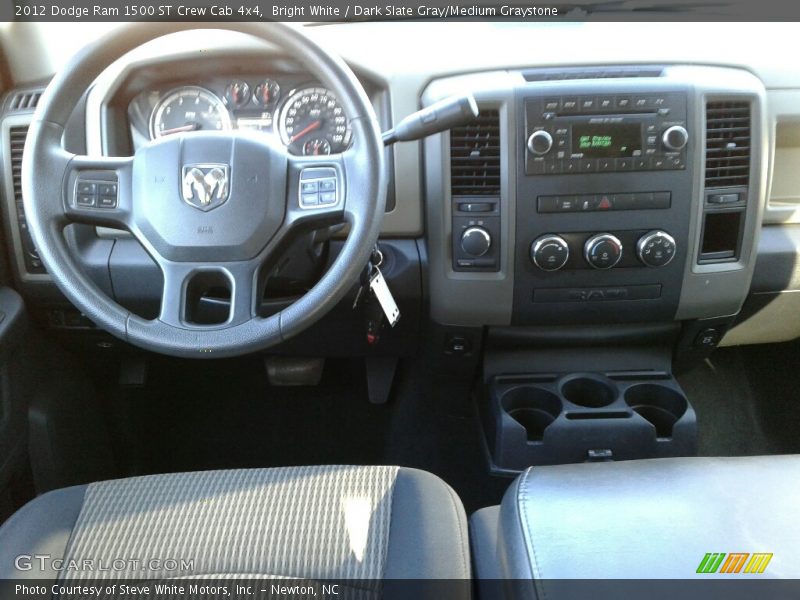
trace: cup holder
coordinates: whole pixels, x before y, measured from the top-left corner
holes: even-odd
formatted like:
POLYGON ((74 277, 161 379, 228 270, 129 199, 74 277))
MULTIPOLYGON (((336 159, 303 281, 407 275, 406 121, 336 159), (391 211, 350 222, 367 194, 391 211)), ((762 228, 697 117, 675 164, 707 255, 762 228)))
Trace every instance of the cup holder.
POLYGON ((519 423, 526 430, 527 441, 542 441, 545 429, 558 417, 562 409, 562 403, 556 395, 544 389, 531 386, 523 386, 512 389, 505 394, 502 401, 503 407, 510 417, 519 423))
POLYGON ((612 383, 606 381, 598 377, 586 376, 578 376, 563 383, 561 387, 561 393, 570 403, 580 406, 590 408, 601 408, 609 405, 614 402, 616 395, 616 390, 612 383))
POLYGON ((668 438, 672 437, 673 428, 676 422, 681 418, 688 408, 688 401, 681 393, 671 388, 656 384, 639 384, 628 389, 625 394, 625 401, 633 410, 655 427, 657 438, 668 438))

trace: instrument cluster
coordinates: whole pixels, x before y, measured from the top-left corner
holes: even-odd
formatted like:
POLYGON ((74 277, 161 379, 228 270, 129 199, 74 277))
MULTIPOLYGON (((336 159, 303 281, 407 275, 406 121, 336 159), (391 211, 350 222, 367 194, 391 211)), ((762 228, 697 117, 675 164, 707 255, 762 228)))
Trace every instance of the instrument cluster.
POLYGON ((298 155, 320 155, 341 153, 349 147, 352 137, 348 116, 336 96, 326 88, 295 76, 240 76, 167 84, 141 92, 131 100, 128 111, 134 148, 151 140, 181 133, 243 129, 255 130, 275 137, 292 153, 298 155))

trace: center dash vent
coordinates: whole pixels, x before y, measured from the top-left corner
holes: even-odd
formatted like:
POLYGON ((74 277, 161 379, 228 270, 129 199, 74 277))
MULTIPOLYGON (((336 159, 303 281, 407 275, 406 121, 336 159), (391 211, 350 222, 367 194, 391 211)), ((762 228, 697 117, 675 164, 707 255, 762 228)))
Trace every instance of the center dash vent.
POLYGON ((478 117, 468 124, 450 130, 450 154, 451 192, 452 196, 498 196, 500 192, 500 134, 499 111, 495 109, 481 109, 478 117))
POLYGON ((749 181, 751 146, 751 111, 749 102, 739 101, 717 101, 706 103, 706 155, 705 188, 713 188, 739 186, 747 186, 749 181))
POLYGON ((18 92, 13 95, 10 104, 10 111, 29 111, 34 110, 37 106, 42 94, 42 90, 29 90, 31 91, 18 92))

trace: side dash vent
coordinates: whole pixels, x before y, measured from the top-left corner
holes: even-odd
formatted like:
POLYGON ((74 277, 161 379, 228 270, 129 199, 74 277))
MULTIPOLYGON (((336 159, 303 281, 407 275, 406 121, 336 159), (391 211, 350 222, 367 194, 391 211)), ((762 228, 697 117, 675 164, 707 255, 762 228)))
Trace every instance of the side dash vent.
POLYGON ((751 111, 749 102, 735 101, 717 101, 706 104, 706 143, 705 156, 706 160, 705 181, 706 188, 714 188, 740 186, 747 186, 749 182, 751 151, 751 111))
POLYGON ((31 90, 29 91, 17 92, 12 96, 9 109, 12 111, 33 111, 37 106, 42 94, 42 90, 31 90))
POLYGON ((500 192, 500 134, 499 111, 495 109, 481 109, 478 117, 469 124, 454 128, 450 132, 450 156, 451 190, 452 196, 498 196, 500 192))

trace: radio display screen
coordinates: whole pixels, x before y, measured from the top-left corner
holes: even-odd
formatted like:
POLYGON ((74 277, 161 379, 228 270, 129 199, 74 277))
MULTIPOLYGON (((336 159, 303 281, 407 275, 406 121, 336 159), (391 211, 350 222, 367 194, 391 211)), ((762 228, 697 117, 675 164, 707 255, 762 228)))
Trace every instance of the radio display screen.
POLYGON ((586 124, 574 124, 572 128, 572 154, 581 154, 587 158, 632 157, 634 151, 642 151, 642 139, 641 124, 622 123, 602 124, 584 123, 586 124))

